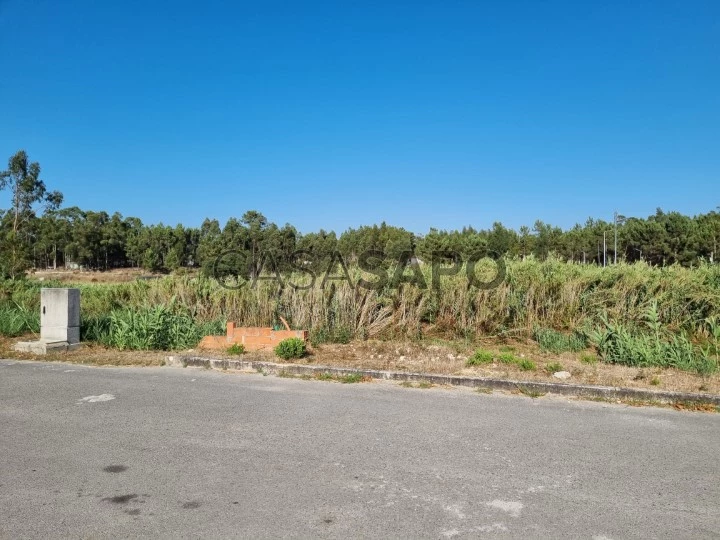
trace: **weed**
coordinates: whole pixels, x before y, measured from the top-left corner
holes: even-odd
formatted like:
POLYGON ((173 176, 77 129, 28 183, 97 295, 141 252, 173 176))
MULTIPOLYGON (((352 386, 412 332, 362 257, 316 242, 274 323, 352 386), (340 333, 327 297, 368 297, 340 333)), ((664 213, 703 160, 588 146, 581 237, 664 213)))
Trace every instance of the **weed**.
POLYGON ((353 332, 345 326, 332 327, 334 328, 322 327, 318 328, 311 331, 309 339, 312 346, 315 347, 325 343, 332 343, 347 344, 353 339, 353 332))
POLYGON ((331 381, 335 379, 335 378, 331 373, 323 372, 321 373, 315 373, 314 377, 318 380, 325 381, 331 381))
POLYGON ((491 394, 493 393, 493 389, 492 388, 484 387, 478 387, 474 390, 478 393, 487 394, 491 394))
POLYGON ((245 353, 245 349, 243 345, 241 344, 235 343, 226 349, 226 353, 233 355, 241 355, 245 353))
POLYGON ((40 330, 40 319, 39 314, 18 306, 0 308, 0 335, 4 335, 12 337, 21 335, 27 332, 38 333, 40 330))
POLYGON ((599 361, 596 355, 587 353, 584 353, 580 355, 580 361, 583 363, 591 365, 595 364, 599 361))
POLYGON ((682 400, 680 401, 676 401, 671 403, 672 407, 678 410, 690 411, 703 412, 709 412, 716 413, 720 412, 720 407, 717 406, 711 403, 694 401, 686 401, 682 400))
POLYGON ((278 377, 283 378, 295 378, 295 375, 285 370, 282 370, 277 373, 277 375, 278 377))
POLYGON ((507 352, 512 353, 516 351, 515 347, 505 345, 500 347, 500 352, 507 352))
POLYGON ((510 364, 517 363, 519 359, 517 359, 512 353, 504 352, 506 353, 501 353, 498 358, 498 359, 501 363, 510 364))
POLYGON ((586 340, 580 334, 576 333, 568 335, 549 328, 536 328, 533 333, 533 337, 538 343, 542 350, 559 354, 563 352, 578 352, 586 347, 586 340))
POLYGON ((710 350, 695 347, 685 334, 669 334, 661 330, 654 305, 648 310, 646 323, 652 332, 633 330, 620 323, 614 324, 603 318, 603 327, 593 330, 590 334, 590 339, 597 348, 604 360, 608 362, 639 367, 669 367, 696 372, 702 375, 710 375, 718 370, 718 359, 710 354, 710 350))
POLYGON ((405 388, 409 388, 428 389, 432 388, 434 385, 428 381, 423 380, 415 383, 410 381, 404 381, 399 385, 405 388))
POLYGON ((548 363, 545 367, 545 371, 550 374, 553 374, 557 372, 563 371, 563 367, 560 363, 556 362, 551 362, 553 363, 548 363))
POLYGON ((481 365, 485 364, 492 363, 493 359, 493 355, 491 352, 479 349, 467 360, 466 365, 470 366, 477 365, 481 365))
POLYGON ((348 384, 358 383, 363 382, 364 378, 363 374, 357 373, 352 373, 340 376, 339 375, 338 379, 341 383, 348 384))
POLYGON ((532 371, 536 370, 536 365, 533 361, 526 359, 521 359, 521 360, 517 362, 518 367, 523 371, 532 371))
POLYGON ((655 376, 650 382, 651 385, 656 386, 660 385, 661 381, 660 381, 659 377, 655 376))
POLYGON ((546 393, 540 391, 534 390, 526 386, 518 385, 517 388, 520 393, 526 396, 534 399, 546 395, 546 393))

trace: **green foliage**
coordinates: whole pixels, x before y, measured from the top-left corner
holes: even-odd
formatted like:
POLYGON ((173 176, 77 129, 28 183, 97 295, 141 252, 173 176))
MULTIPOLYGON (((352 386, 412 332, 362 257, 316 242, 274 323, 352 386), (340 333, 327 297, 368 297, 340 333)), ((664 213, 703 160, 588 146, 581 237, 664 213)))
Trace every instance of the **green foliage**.
POLYGON ((9 336, 9 337, 20 336, 28 332, 39 333, 40 329, 40 320, 39 313, 35 311, 31 311, 25 308, 21 307, 0 306, 0 335, 9 336))
POLYGON ((538 343, 542 350, 555 353, 570 352, 577 352, 584 349, 587 345, 584 337, 576 333, 570 335, 564 334, 555 330, 547 328, 536 328, 533 333, 533 337, 538 343))
POLYGON ((552 374, 558 372, 563 371, 563 367, 560 363, 556 362, 552 362, 547 364, 546 363, 545 370, 548 374, 552 374))
POLYGON ((512 364, 517 362, 518 360, 512 353, 508 352, 505 352, 500 354, 498 358, 501 363, 508 364, 512 364))
POLYGON ((492 363, 493 359, 493 353, 485 350, 479 349, 466 361, 466 365, 470 366, 477 365, 481 365, 485 364, 492 363))
POLYGON ((241 344, 235 343, 226 349, 226 353, 233 355, 241 355, 245 353, 245 347, 241 344))
POLYGON ((296 359, 303 358, 306 354, 306 348, 305 341, 299 338, 289 338, 282 341, 275 347, 274 351, 277 356, 285 360, 296 359))
POLYGON ((590 333, 590 340, 597 348, 604 361, 638 367, 673 367, 678 369, 694 371, 705 376, 718 371, 718 357, 711 355, 710 350, 695 346, 686 335, 666 332, 659 321, 656 306, 652 305, 645 313, 645 332, 641 328, 632 329, 621 323, 611 323, 606 319, 602 320, 603 325, 590 333))
POLYGON ((37 221, 36 210, 38 205, 44 205, 47 212, 54 212, 62 202, 63 197, 60 192, 48 192, 45 183, 40 177, 40 165, 36 162, 30 162, 27 154, 24 150, 20 150, 8 159, 8 169, 0 172, 0 191, 8 189, 11 207, 7 212, 0 211, 0 278, 6 277, 15 278, 23 276, 25 271, 32 266, 31 245, 36 242, 37 236, 34 226, 37 221))
POLYGON ((341 383, 346 384, 350 384, 359 383, 364 381, 364 376, 359 373, 350 373, 350 374, 339 376, 338 379, 341 383))
POLYGON ((598 362, 598 357, 594 354, 584 353, 580 355, 580 361, 583 363, 587 364, 592 365, 598 362))
POLYGON ((95 341, 114 348, 136 350, 174 350, 194 347, 205 335, 221 333, 222 325, 220 321, 205 323, 199 323, 187 314, 173 312, 163 305, 138 309, 121 309, 112 311, 108 316, 89 317, 81 321, 81 338, 88 341, 95 341))
POLYGON ((521 359, 517 361, 517 366, 523 371, 535 371, 536 369, 536 364, 532 361, 528 359, 521 359))
POLYGON ((331 343, 348 344, 352 339, 352 332, 348 327, 344 326, 330 328, 324 326, 311 331, 309 337, 310 342, 314 347, 326 343, 331 343))

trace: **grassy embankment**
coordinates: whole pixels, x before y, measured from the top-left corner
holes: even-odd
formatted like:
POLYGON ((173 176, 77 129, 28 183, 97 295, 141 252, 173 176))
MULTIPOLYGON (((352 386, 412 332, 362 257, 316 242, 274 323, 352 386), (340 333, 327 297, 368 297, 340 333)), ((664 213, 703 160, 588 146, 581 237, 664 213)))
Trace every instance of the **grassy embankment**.
MULTIPOLYGON (((372 339, 415 342, 438 338, 466 343, 470 348, 488 336, 500 340, 534 339, 542 350, 559 353, 593 348, 602 361, 640 367, 670 367, 706 375, 717 371, 720 336, 720 265, 707 265, 691 269, 675 266, 657 269, 640 263, 602 268, 556 261, 507 261, 507 277, 498 287, 487 290, 469 289, 464 276, 442 277, 439 290, 421 289, 409 283, 379 291, 353 289, 344 281, 330 281, 320 289, 321 275, 313 288, 302 290, 286 287, 278 294, 275 282, 261 280, 255 288, 225 289, 212 279, 187 275, 124 283, 78 283, 82 296, 82 339, 121 349, 160 350, 192 348, 204 334, 223 334, 225 320, 233 320, 242 325, 272 325, 282 314, 293 327, 310 329, 312 345, 372 339)), ((39 288, 59 284, 29 280, 0 283, 0 335, 13 336, 38 331, 39 288)), ((489 361, 514 362, 523 369, 532 369, 531 362, 490 351, 491 355, 472 355, 468 362, 478 364, 489 361)), ((432 282, 429 268, 423 268, 427 284, 432 282)), ((350 269, 353 280, 361 276, 358 269, 350 269)))

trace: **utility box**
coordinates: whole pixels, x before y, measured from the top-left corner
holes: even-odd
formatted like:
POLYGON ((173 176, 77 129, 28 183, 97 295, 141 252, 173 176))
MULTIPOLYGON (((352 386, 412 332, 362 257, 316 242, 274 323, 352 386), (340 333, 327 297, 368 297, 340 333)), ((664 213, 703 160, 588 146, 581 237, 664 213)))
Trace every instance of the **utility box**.
POLYGON ((31 342, 20 342, 15 344, 15 350, 35 354, 44 354, 51 352, 73 350, 80 346, 80 290, 73 288, 42 288, 41 293, 40 320, 41 324, 40 340, 31 342))
POLYGON ((73 288, 42 288, 41 293, 41 332, 40 337, 42 341, 53 342, 66 342, 70 344, 80 343, 80 290, 73 288))

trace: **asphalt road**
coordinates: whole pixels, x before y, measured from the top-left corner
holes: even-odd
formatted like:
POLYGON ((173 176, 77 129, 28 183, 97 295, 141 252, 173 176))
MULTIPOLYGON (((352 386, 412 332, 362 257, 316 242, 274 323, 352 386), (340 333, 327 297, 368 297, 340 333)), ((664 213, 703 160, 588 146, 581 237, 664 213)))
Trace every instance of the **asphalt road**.
POLYGON ((390 383, 344 384, 176 368, 93 368, 74 365, 0 361, 0 538, 216 537, 387 538, 720 538, 720 415, 541 398, 478 394, 466 389, 406 389, 390 383))

